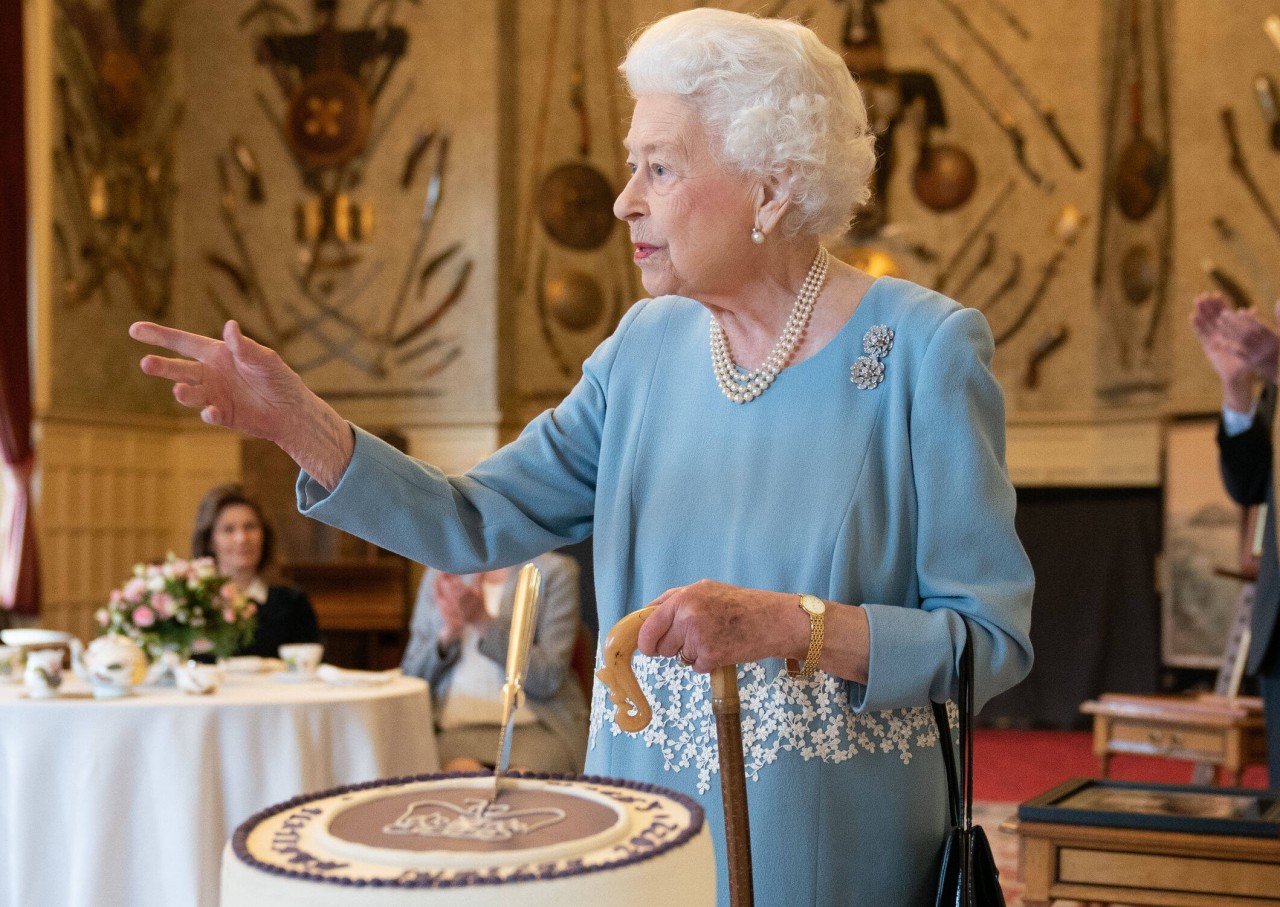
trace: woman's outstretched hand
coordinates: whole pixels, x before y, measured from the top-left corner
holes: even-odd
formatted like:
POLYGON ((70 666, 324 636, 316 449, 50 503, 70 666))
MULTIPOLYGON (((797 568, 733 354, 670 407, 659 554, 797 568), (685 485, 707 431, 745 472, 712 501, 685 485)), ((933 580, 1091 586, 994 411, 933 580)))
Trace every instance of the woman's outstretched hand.
POLYGON ((315 395, 275 351, 243 336, 236 321, 227 321, 220 340, 146 322, 137 322, 129 328, 131 338, 175 352, 183 359, 148 354, 141 361, 142 372, 174 382, 173 395, 184 406, 199 409, 204 422, 275 442, 314 478, 331 491, 336 486, 351 457, 355 444, 349 426, 329 405, 315 395))

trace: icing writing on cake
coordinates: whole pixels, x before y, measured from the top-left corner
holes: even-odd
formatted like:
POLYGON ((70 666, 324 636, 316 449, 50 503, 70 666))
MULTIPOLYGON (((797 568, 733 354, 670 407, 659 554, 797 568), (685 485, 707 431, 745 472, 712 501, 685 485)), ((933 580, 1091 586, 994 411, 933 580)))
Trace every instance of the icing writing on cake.
POLYGON ((271 851, 285 857, 289 866, 303 872, 323 873, 348 868, 350 863, 319 857, 299 847, 302 840, 304 830, 310 822, 321 814, 321 809, 305 808, 294 811, 284 819, 271 837, 271 851))
POLYGON ((484 799, 468 798, 463 806, 440 800, 425 800, 412 803, 399 818, 383 827, 383 833, 394 835, 409 835, 489 842, 510 840, 563 821, 566 816, 565 811, 557 808, 535 808, 512 810, 508 804, 493 803, 484 799))
POLYGON ((679 834, 681 830, 680 826, 670 821, 663 821, 671 818, 667 813, 659 813, 649 824, 646 828, 630 838, 626 844, 615 845, 615 851, 630 855, 640 853, 660 847, 663 843, 679 834))

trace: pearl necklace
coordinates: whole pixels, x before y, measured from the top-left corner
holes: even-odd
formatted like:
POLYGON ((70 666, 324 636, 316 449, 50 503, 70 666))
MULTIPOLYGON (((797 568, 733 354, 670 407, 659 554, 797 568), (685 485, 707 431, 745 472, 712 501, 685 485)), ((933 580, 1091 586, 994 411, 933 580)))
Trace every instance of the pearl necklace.
POLYGON ((759 369, 748 371, 738 366, 732 357, 723 328, 713 316, 710 320, 710 349, 716 380, 723 394, 734 403, 747 403, 759 396, 771 385, 781 370, 788 364, 805 331, 817 298, 824 286, 828 270, 829 252, 820 246, 781 335, 759 369))

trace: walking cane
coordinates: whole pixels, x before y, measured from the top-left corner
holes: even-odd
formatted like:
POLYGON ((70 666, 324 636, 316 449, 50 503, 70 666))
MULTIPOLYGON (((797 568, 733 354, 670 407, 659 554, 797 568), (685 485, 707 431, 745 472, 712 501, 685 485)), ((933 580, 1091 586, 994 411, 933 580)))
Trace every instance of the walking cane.
MULTIPOLYGON (((723 803, 731 907, 753 907, 752 869, 736 665, 727 665, 711 672, 712 708, 716 724, 723 803)), ((608 632, 603 649, 603 667, 595 673, 605 685, 616 707, 615 721, 622 730, 634 733, 646 728, 652 717, 652 710, 634 674, 632 660, 641 626, 656 608, 648 606, 625 616, 608 632)))

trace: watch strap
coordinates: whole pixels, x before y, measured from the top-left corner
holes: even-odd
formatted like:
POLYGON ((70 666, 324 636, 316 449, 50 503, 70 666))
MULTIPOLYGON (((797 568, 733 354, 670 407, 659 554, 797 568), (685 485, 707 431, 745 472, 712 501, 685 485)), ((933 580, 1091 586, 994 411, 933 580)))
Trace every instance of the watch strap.
POLYGON ((799 679, 808 679, 816 672, 825 636, 825 614, 821 608, 817 613, 805 607, 803 602, 807 598, 817 597, 800 594, 800 606, 810 620, 810 635, 809 644, 803 664, 792 658, 786 658, 786 665, 789 676, 799 679))

